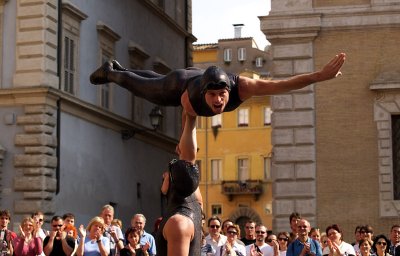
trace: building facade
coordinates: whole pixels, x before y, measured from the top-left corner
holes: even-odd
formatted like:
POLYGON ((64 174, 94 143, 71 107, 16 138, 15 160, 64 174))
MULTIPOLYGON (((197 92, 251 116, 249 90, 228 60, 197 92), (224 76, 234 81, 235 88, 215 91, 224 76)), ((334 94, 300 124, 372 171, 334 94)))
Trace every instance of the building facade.
POLYGON ((268 16, 261 17, 261 28, 272 45, 273 77, 286 77, 319 69, 338 52, 347 53, 347 60, 342 70, 343 75, 337 79, 312 85, 294 92, 272 97, 272 106, 274 113, 272 119, 273 162, 272 166, 273 186, 273 201, 274 230, 289 230, 288 217, 292 211, 297 211, 311 221, 312 226, 318 226, 323 230, 328 225, 336 223, 344 228, 345 240, 352 241, 354 228, 362 223, 372 225, 375 234, 389 234, 391 225, 399 223, 398 141, 397 137, 399 108, 397 100, 399 96, 399 55, 400 5, 395 0, 355 0, 347 1, 303 0, 299 1, 287 0, 272 0, 271 11, 268 16))
MULTIPOLYGON (((270 136, 271 132, 270 121, 271 112, 269 96, 255 97, 245 102, 236 110, 209 118, 199 116, 197 125, 198 161, 201 171, 201 178, 200 189, 203 197, 206 219, 214 215, 219 216, 222 220, 229 219, 241 226, 243 236, 245 222, 250 219, 271 227, 272 223, 272 185, 270 173, 271 145, 270 136)), ((212 65, 217 65, 227 72, 260 79, 261 75, 268 76, 269 57, 268 52, 258 49, 252 38, 244 38, 239 37, 230 39, 219 39, 218 43, 193 45, 193 54, 194 66, 205 69, 212 65)))
POLYGON ((1 174, 0 187, 1 209, 10 209, 16 230, 22 217, 36 211, 43 211, 48 219, 53 215, 72 211, 76 216, 78 224, 87 224, 88 220, 98 214, 103 205, 110 204, 115 207, 117 217, 128 223, 133 214, 140 212, 148 217, 149 227, 154 220, 161 215, 163 210, 160 189, 162 173, 173 156, 181 128, 181 111, 177 108, 159 107, 132 96, 128 91, 112 84, 96 86, 89 83, 89 75, 108 59, 116 59, 125 67, 139 69, 150 69, 160 73, 165 73, 172 69, 192 66, 191 45, 195 39, 191 33, 191 0, 157 1, 153 0, 87 1, 78 0, 10 1, 0 0, 0 7, 0 158, 1 174), (161 109, 162 121, 156 128, 150 124, 149 113, 161 109))

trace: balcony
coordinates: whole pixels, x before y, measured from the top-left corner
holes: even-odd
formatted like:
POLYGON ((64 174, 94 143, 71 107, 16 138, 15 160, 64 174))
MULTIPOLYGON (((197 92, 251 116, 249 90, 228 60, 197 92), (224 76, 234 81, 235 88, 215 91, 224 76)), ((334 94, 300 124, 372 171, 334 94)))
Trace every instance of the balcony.
POLYGON ((222 187, 222 193, 228 196, 230 202, 231 200, 232 202, 233 196, 238 195, 254 195, 255 200, 257 201, 259 197, 262 193, 263 192, 262 181, 260 180, 251 180, 241 181, 236 180, 232 181, 222 181, 221 185, 222 187))

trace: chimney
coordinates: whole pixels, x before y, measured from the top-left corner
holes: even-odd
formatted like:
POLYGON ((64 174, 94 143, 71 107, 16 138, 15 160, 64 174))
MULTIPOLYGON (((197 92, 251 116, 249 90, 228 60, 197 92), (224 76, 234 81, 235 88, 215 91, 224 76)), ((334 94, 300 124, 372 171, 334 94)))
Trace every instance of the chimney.
POLYGON ((234 28, 234 38, 241 38, 241 31, 244 25, 245 24, 233 24, 234 28))

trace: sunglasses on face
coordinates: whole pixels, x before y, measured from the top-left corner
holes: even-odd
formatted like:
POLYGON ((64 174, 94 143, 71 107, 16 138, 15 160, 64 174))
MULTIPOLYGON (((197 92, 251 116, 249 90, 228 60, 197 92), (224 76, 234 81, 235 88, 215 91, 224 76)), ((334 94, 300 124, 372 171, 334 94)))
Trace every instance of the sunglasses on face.
POLYGON ((228 234, 232 235, 236 235, 238 233, 235 231, 227 231, 228 234))
POLYGON ((210 225, 211 228, 220 228, 220 226, 218 225, 210 225))
POLYGON ((265 234, 267 232, 263 231, 256 231, 257 234, 265 234))
POLYGON ((51 225, 54 227, 62 227, 64 225, 60 224, 58 225, 51 225))
POLYGON ((385 242, 377 242, 378 245, 381 245, 386 246, 388 244, 385 242))
POLYGON ((288 241, 288 238, 284 237, 281 237, 277 239, 280 241, 288 241))

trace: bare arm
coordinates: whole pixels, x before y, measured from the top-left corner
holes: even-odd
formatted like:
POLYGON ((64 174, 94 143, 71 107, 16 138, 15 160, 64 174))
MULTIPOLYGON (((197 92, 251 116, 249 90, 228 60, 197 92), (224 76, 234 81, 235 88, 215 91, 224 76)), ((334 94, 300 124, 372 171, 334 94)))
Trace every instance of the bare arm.
POLYGON ((197 148, 196 131, 196 117, 194 116, 189 115, 184 112, 184 116, 185 120, 184 126, 180 141, 178 146, 179 148, 179 155, 181 160, 185 160, 194 164, 196 159, 197 148))
POLYGON ((269 80, 253 79, 245 77, 239 77, 239 98, 243 101, 253 96, 260 96, 278 94, 287 92, 293 90, 297 90, 316 82, 320 82, 334 78, 341 74, 340 69, 344 63, 346 56, 344 53, 341 53, 336 56, 320 70, 312 73, 297 75, 285 80, 269 80))

